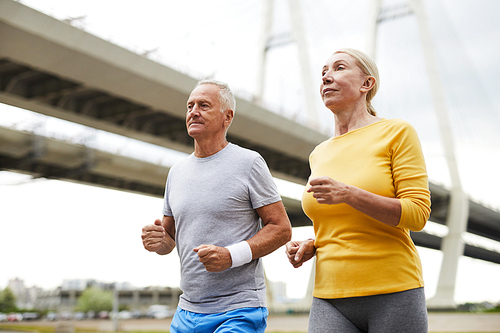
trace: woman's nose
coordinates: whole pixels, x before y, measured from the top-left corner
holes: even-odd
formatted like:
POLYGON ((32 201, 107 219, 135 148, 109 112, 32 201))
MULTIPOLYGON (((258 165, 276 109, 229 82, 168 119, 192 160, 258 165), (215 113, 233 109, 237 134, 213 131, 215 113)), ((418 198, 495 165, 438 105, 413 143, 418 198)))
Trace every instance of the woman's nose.
POLYGON ((325 83, 330 83, 334 80, 333 79, 329 72, 325 73, 322 77, 322 82, 325 83))

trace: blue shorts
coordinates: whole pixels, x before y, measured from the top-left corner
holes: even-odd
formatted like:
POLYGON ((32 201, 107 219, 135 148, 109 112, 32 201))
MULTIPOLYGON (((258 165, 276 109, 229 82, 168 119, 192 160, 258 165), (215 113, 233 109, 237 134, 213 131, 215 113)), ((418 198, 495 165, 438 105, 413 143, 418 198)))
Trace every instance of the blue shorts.
POLYGON ((264 307, 252 308, 243 308, 221 313, 207 314, 196 313, 184 310, 178 307, 171 324, 170 329, 170 333, 211 333, 236 332, 247 333, 251 332, 260 333, 264 333, 267 326, 268 309, 264 307))

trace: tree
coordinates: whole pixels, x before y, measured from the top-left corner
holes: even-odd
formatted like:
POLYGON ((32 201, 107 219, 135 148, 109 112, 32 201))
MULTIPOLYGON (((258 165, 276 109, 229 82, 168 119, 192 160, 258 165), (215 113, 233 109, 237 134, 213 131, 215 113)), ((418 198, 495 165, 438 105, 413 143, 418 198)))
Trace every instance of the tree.
POLYGON ((77 305, 77 310, 84 312, 93 311, 97 312, 104 311, 111 311, 113 302, 113 291, 106 291, 95 287, 91 287, 84 290, 78 300, 77 305))
POLYGON ((0 313, 6 312, 5 313, 17 311, 16 300, 15 296, 12 291, 9 287, 7 287, 2 291, 0 293, 0 313))

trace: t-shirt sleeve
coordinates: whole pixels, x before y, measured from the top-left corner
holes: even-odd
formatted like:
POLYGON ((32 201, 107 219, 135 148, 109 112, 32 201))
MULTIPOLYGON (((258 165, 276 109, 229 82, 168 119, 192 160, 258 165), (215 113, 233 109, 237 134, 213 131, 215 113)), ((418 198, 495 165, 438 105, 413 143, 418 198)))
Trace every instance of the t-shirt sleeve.
POLYGON ((406 228, 412 231, 419 231, 423 229, 430 215, 430 192, 428 186, 428 179, 425 162, 420 143, 416 130, 409 123, 404 123, 401 129, 396 136, 392 146, 392 169, 394 182, 396 193, 396 197, 400 200, 402 209, 400 221, 397 227, 406 228))
POLYGON ((173 216, 173 214, 170 207, 169 200, 168 192, 169 194, 169 188, 170 172, 169 175, 167 178, 165 189, 164 197, 163 214, 165 216, 173 216))
POLYGON ((281 200, 276 184, 275 184, 265 160, 259 155, 255 160, 252 166, 252 168, 249 174, 249 183, 248 187, 250 199, 252 204, 252 208, 255 209, 277 202, 281 200))

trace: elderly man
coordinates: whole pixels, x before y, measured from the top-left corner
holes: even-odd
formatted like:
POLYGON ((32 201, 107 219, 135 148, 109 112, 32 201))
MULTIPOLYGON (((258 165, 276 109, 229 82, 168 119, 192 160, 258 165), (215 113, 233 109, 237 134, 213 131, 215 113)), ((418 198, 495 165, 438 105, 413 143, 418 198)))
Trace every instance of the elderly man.
POLYGON ((142 236, 144 247, 149 251, 164 255, 170 253, 176 245, 181 265, 181 288, 184 293, 180 296, 179 305, 171 325, 171 332, 264 332, 267 325, 267 312, 265 296, 265 281, 262 262, 260 258, 272 252, 291 239, 291 226, 280 197, 264 159, 257 153, 228 142, 225 136, 234 116, 235 100, 230 88, 222 82, 206 80, 199 82, 190 95, 187 104, 186 123, 188 134, 195 139, 194 153, 172 167, 167 180, 164 200, 163 219, 143 227, 142 236))

